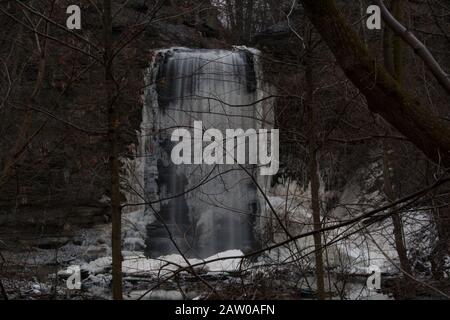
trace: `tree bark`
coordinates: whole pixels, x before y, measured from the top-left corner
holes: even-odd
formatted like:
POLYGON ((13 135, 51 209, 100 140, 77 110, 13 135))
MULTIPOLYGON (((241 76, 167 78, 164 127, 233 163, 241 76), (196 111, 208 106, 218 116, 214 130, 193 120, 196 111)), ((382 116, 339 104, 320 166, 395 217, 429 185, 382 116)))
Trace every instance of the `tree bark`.
POLYGON ((248 0, 245 6, 245 14, 244 35, 244 40, 247 42, 251 40, 254 23, 254 0, 248 0))
POLYGON ((238 1, 234 1, 235 14, 236 18, 236 29, 235 34, 236 38, 239 43, 243 41, 244 37, 244 16, 245 18, 244 11, 244 0, 236 0, 238 1))
POLYGON ((121 215, 120 192, 120 170, 118 140, 118 132, 119 120, 116 109, 114 105, 114 90, 113 61, 112 26, 111 0, 104 0, 103 5, 104 41, 104 51, 105 85, 107 109, 108 113, 108 139, 110 147, 109 166, 110 170, 111 198, 112 224, 112 265, 113 287, 113 300, 120 300, 123 298, 122 291, 122 263, 121 240, 121 215))
MULTIPOLYGON (((399 35, 395 34, 392 39, 393 55, 393 59, 394 67, 393 74, 395 75, 395 79, 403 86, 403 51, 402 40, 399 35)), ((393 13, 395 18, 402 24, 404 20, 404 0, 395 0, 393 3, 393 13)))
POLYGON ((437 190, 436 196, 433 200, 433 208, 432 213, 436 225, 437 237, 431 260, 433 277, 435 280, 444 282, 448 280, 445 277, 445 257, 450 254, 450 205, 447 199, 442 195, 448 194, 449 190, 446 188, 442 190, 437 190))
MULTIPOLYGON (((415 50, 414 51, 425 63, 438 81, 441 86, 445 89, 448 94, 450 94, 450 80, 449 76, 442 68, 425 45, 418 39, 391 14, 384 4, 383 0, 377 0, 378 5, 380 6, 383 19, 389 27, 393 30, 397 37, 399 37, 415 50)), ((394 0, 394 15, 401 13, 401 0, 394 0)))
MULTIPOLYGON (((415 295, 415 291, 414 284, 408 275, 412 275, 412 269, 408 258, 406 245, 404 238, 403 223, 399 213, 394 213, 392 217, 395 246, 399 259, 401 270, 408 274, 404 278, 406 285, 405 290, 402 294, 404 298, 409 299, 415 295)), ((385 67, 397 81, 403 87, 403 68, 402 43, 398 36, 392 36, 386 27, 385 31, 384 48, 385 67)), ((383 150, 383 170, 384 192, 389 202, 392 203, 399 198, 395 196, 393 184, 391 177, 391 167, 395 174, 395 163, 390 156, 394 151, 394 149, 387 140, 383 140, 382 146, 383 150)), ((393 2, 393 10, 395 17, 398 21, 403 21, 403 0, 397 0, 393 2)))
POLYGON ((365 96, 371 111, 380 115, 414 144, 432 161, 445 167, 450 167, 450 127, 429 109, 423 106, 419 101, 403 88, 399 84, 373 56, 368 52, 359 38, 336 7, 334 0, 304 0, 303 5, 307 15, 335 56, 340 66, 346 75, 352 82, 365 96))
MULTIPOLYGON (((394 240, 395 242, 395 246, 399 259, 401 271, 408 274, 404 278, 406 285, 405 287, 406 291, 402 293, 404 297, 408 299, 413 297, 415 294, 414 286, 409 276, 408 275, 412 275, 412 271, 410 263, 407 254, 407 250, 404 239, 403 225, 401 217, 399 213, 393 213, 392 216, 394 240)), ((396 199, 391 178, 390 167, 389 148, 387 143, 383 141, 383 169, 384 187, 384 191, 390 203, 393 203, 396 199)), ((395 207, 392 209, 395 210, 395 207)))
MULTIPOLYGON (((306 79, 307 95, 306 104, 309 124, 308 133, 309 174, 311 187, 311 205, 313 220, 313 227, 315 232, 322 229, 320 206, 320 197, 319 193, 320 185, 317 160, 316 126, 316 120, 314 104, 313 91, 314 90, 313 77, 312 62, 310 61, 310 57, 307 57, 306 68, 306 79)), ((313 235, 315 251, 315 266, 316 280, 318 297, 321 301, 325 299, 325 292, 324 269, 323 257, 322 234, 323 233, 317 232, 313 235)))

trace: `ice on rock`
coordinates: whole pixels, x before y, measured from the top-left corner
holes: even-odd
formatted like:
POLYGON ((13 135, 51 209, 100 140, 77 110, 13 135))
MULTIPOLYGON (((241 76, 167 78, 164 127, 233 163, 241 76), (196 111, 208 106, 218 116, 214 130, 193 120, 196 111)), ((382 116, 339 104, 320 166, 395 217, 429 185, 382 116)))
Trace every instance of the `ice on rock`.
MULTIPOLYGON (((125 275, 142 276, 166 276, 172 274, 178 270, 191 266, 199 272, 232 272, 240 270, 243 253, 239 250, 230 250, 225 252, 219 253, 203 260, 197 259, 190 259, 186 260, 183 256, 176 254, 161 257, 153 259, 149 259, 142 255, 130 255, 125 258, 122 264, 122 270, 125 275)), ((96 260, 82 265, 81 270, 95 276, 102 274, 109 273, 111 270, 112 259, 108 256, 96 260)), ((62 277, 72 274, 66 270, 62 270, 57 274, 62 277)))
POLYGON ((206 266, 210 272, 232 272, 239 271, 241 268, 242 257, 244 256, 243 252, 239 250, 229 250, 212 256, 206 259, 205 258, 205 262, 209 262, 206 266))
POLYGON ((145 240, 141 238, 131 237, 124 239, 123 249, 124 248, 125 250, 134 251, 143 251, 145 248, 145 240))

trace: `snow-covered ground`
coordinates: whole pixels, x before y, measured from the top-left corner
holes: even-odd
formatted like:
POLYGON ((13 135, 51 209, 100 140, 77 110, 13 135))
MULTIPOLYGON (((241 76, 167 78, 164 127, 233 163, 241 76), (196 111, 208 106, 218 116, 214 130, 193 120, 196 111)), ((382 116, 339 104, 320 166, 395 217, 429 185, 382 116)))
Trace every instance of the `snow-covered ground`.
MULTIPOLYGON (((122 271, 125 276, 143 276, 164 277, 169 276, 183 269, 193 268, 203 274, 208 272, 212 273, 217 272, 234 272, 239 271, 241 264, 241 258, 244 254, 239 250, 230 250, 225 252, 219 253, 203 260, 195 259, 188 259, 178 254, 174 254, 153 259, 146 258, 142 253, 136 252, 123 252, 124 258, 122 265, 122 271)), ((69 271, 76 267, 80 267, 81 271, 87 272, 90 275, 106 274, 111 271, 112 259, 109 255, 81 265, 71 265, 65 270, 58 272, 59 276, 67 276, 73 273, 69 271)))
MULTIPOLYGON (((311 236, 300 239, 294 243, 271 250, 251 259, 243 259, 244 253, 239 250, 232 250, 216 254, 203 260, 197 259, 186 259, 178 253, 153 259, 144 256, 145 240, 145 227, 153 218, 145 214, 143 209, 123 214, 123 253, 124 259, 122 269, 124 275, 126 299, 140 298, 146 292, 145 299, 192 299, 203 295, 192 283, 195 273, 214 282, 220 278, 223 284, 234 286, 234 276, 245 274, 244 282, 248 284, 264 281, 279 287, 287 285, 291 287, 314 291, 314 244, 311 236), (186 292, 179 291, 179 284, 171 280, 177 276, 192 279, 182 282, 186 292), (158 287, 147 293, 148 287, 169 279, 168 284, 165 288, 158 287)), ((370 266, 379 266, 384 276, 398 274, 398 261, 393 238, 392 222, 389 218, 367 227, 359 223, 351 228, 343 227, 325 233, 323 242, 327 245, 324 256, 327 265, 328 285, 333 292, 341 285, 347 286, 346 298, 363 299, 382 299, 387 298, 365 288, 365 280, 370 273, 370 266), (344 282, 340 279, 342 275, 353 278, 344 282)), ((79 231, 69 243, 56 250, 34 249, 25 253, 4 254, 10 265, 21 265, 25 268, 48 266, 49 282, 43 282, 36 279, 25 285, 27 292, 38 294, 51 292, 51 280, 58 277, 61 291, 65 295, 64 280, 72 274, 68 267, 79 267, 83 276, 83 290, 95 297, 109 297, 111 281, 111 270, 110 225, 106 224, 91 229, 79 231), (58 270, 53 269, 55 265, 60 266, 58 270)), ((270 203, 293 236, 313 230, 310 207, 310 192, 295 183, 291 182, 274 187, 268 195, 270 203)), ((344 191, 338 196, 340 205, 328 212, 324 224, 328 226, 339 223, 383 204, 384 196, 378 192, 368 192, 377 179, 370 173, 359 173, 359 181, 349 181, 344 191)), ((434 233, 428 212, 417 209, 402 214, 406 243, 413 262, 421 263, 424 270, 431 268, 425 257, 434 239, 434 233)), ((265 245, 269 245, 285 240, 286 236, 267 205, 263 218, 266 225, 271 226, 272 240, 265 245)), ((325 201, 330 195, 321 189, 321 197, 325 201)))
MULTIPOLYGON (((361 222, 349 227, 342 227, 326 232, 323 238, 326 262, 329 268, 336 268, 351 274, 368 274, 371 266, 378 266, 383 273, 391 274, 398 273, 398 257, 394 241, 392 221, 390 217, 367 226, 361 222)), ((379 168, 374 163, 371 168, 358 170, 355 175, 355 179, 349 181, 338 199, 339 205, 327 212, 326 217, 323 221, 323 227, 330 227, 386 204, 386 196, 373 186, 380 181, 381 172, 379 168), (366 190, 376 190, 371 193, 366 190)), ((297 235, 312 231, 312 218, 310 208, 310 188, 303 188, 294 182, 289 181, 283 185, 278 185, 272 190, 268 198, 278 215, 288 228, 291 234, 297 235)), ((402 219, 406 244, 410 254, 414 254, 422 257, 427 256, 435 238, 432 219, 428 211, 418 208, 402 214, 402 219)), ((294 258, 292 254, 293 250, 300 250, 305 261, 305 269, 312 258, 314 247, 313 236, 298 239, 295 244, 274 250, 268 255, 270 259, 286 262, 294 258)), ((272 216, 271 224, 275 233, 274 243, 287 239, 285 233, 279 226, 278 221, 272 216)), ((322 189, 320 193, 323 208, 330 194, 322 189)), ((266 209, 266 215, 270 215, 270 210, 267 204, 266 209)))

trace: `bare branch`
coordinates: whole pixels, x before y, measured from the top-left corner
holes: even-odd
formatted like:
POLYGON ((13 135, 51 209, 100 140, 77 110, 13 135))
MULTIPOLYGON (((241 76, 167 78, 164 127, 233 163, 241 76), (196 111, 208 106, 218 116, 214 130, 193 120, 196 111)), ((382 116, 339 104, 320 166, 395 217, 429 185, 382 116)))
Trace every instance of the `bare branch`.
POLYGON ((391 29, 405 42, 412 47, 414 51, 424 62, 430 70, 437 80, 441 86, 445 89, 448 94, 450 94, 450 78, 448 74, 444 71, 427 47, 411 32, 398 21, 389 11, 384 4, 383 0, 376 0, 381 9, 382 18, 391 29))

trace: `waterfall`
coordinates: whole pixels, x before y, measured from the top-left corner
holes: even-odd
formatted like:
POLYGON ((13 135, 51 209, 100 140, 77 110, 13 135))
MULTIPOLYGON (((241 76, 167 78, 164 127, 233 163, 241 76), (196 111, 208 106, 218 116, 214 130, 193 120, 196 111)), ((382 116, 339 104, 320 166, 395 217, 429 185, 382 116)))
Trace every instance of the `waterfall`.
POLYGON ((192 164, 175 165, 171 160, 171 151, 175 143, 171 141, 171 134, 175 128, 193 129, 194 121, 202 121, 203 130, 214 128, 224 132, 228 129, 257 129, 271 127, 273 119, 273 112, 269 100, 261 99, 268 95, 268 86, 263 82, 258 50, 237 47, 232 50, 212 50, 177 48, 156 51, 145 78, 144 104, 137 162, 137 182, 134 189, 141 190, 145 201, 145 214, 151 218, 146 227, 146 254, 152 258, 181 251, 185 256, 202 258, 228 249, 240 249, 245 252, 254 249, 257 241, 255 235, 264 206, 251 175, 255 177, 263 188, 268 184, 268 179, 258 176, 256 166, 192 164))

